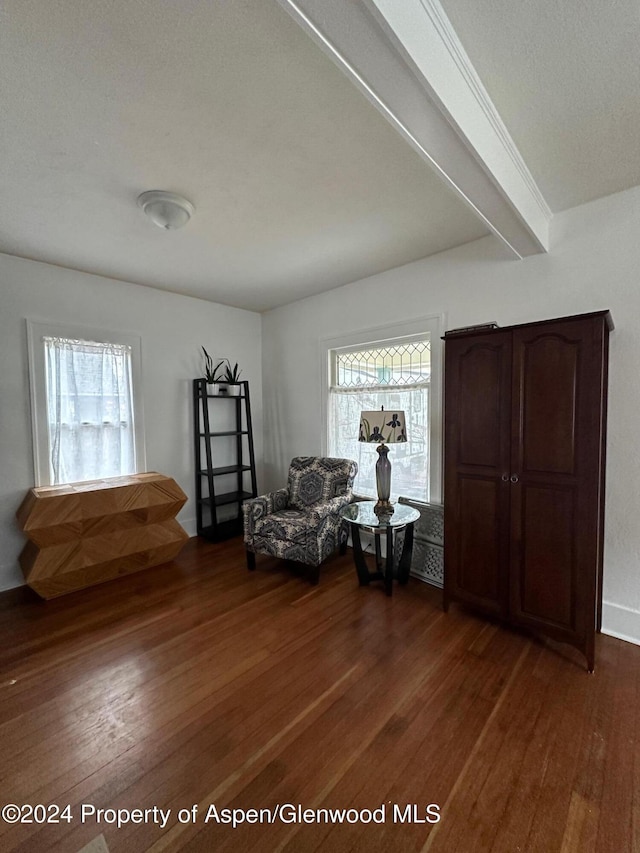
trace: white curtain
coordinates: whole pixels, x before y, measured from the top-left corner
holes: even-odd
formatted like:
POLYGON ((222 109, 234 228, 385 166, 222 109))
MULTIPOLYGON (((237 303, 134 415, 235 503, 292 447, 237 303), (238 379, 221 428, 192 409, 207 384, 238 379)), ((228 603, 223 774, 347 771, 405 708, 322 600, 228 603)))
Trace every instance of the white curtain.
POLYGON ((429 384, 411 386, 350 389, 331 388, 329 393, 328 432, 328 451, 330 456, 354 459, 358 464, 359 469, 354 488, 358 495, 376 498, 375 466, 378 456, 376 449, 377 445, 358 441, 360 412, 383 408, 390 413, 401 410, 405 412, 408 442, 390 444, 389 457, 392 466, 391 487, 391 498, 396 501, 399 495, 423 501, 429 501, 429 384))
POLYGON ((51 484, 68 483, 134 473, 136 468, 131 370, 131 347, 123 345, 45 337, 44 341, 51 484))

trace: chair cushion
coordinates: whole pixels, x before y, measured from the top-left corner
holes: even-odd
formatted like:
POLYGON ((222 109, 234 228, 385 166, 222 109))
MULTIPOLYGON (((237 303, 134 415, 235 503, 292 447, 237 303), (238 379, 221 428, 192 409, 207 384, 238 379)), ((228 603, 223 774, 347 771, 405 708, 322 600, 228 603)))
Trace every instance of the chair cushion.
POLYGON ((304 544, 309 530, 309 518, 307 512, 291 508, 287 508, 272 513, 259 519, 255 523, 255 533, 262 537, 272 538, 276 540, 285 540, 292 543, 304 544))
POLYGON ((257 521, 253 541, 254 548, 260 553, 267 553, 280 558, 292 560, 315 566, 319 565, 340 543, 340 532, 344 524, 341 518, 336 514, 327 514, 315 520, 315 525, 310 525, 311 512, 287 509, 271 514, 257 521))

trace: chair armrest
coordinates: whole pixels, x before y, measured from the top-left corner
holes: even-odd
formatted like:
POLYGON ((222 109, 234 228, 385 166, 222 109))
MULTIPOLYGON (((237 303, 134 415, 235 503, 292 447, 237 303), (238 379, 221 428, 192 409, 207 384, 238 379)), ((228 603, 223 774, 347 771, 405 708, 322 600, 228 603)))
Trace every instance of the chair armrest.
POLYGON ((328 515, 337 514, 341 508, 352 502, 352 495, 347 494, 336 497, 326 502, 313 506, 309 513, 309 519, 312 524, 320 523, 320 521, 328 515))
POLYGON ((287 488, 284 488, 244 501, 242 506, 243 512, 245 541, 247 541, 247 537, 253 535, 255 528, 255 522, 261 518, 274 512, 287 507, 288 503, 289 493, 287 488))

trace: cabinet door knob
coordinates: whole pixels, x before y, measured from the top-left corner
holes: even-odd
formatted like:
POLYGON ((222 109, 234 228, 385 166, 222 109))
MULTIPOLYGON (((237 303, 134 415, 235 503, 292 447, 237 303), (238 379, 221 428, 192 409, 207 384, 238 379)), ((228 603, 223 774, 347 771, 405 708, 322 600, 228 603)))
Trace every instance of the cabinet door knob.
POLYGON ((501 477, 501 480, 504 482, 508 482, 509 478, 509 477, 508 473, 503 473, 501 477))
POLYGON ((519 479, 518 475, 514 474, 512 475, 511 475, 510 479, 512 483, 516 483, 520 480, 519 479))

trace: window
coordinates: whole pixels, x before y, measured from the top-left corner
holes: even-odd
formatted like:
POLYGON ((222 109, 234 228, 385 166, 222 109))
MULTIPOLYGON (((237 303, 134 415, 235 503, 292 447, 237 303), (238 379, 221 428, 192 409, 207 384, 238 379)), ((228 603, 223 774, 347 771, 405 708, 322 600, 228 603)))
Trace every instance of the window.
POLYGON ((423 325, 422 333, 392 339, 364 342, 347 346, 328 346, 327 451, 329 455, 356 459, 359 469, 354 489, 359 495, 376 498, 375 465, 377 460, 376 445, 357 441, 360 411, 384 408, 391 413, 400 410, 405 412, 408 442, 391 444, 389 457, 392 464, 392 499, 397 499, 400 495, 424 501, 434 500, 434 479, 439 477, 439 465, 434 472, 430 463, 435 445, 439 440, 439 384, 434 376, 434 366, 438 359, 432 351, 432 338, 436 338, 437 322, 423 325))
POLYGON ((114 335, 94 330, 64 329, 46 324, 28 323, 36 480, 37 485, 52 485, 125 475, 144 469, 140 406, 136 404, 134 391, 139 370, 139 338, 127 335, 114 335))
POLYGON ((135 473, 135 447, 131 374, 131 347, 125 345, 76 340, 45 336, 43 340, 45 355, 45 365, 50 478, 52 485, 126 474, 135 473))

